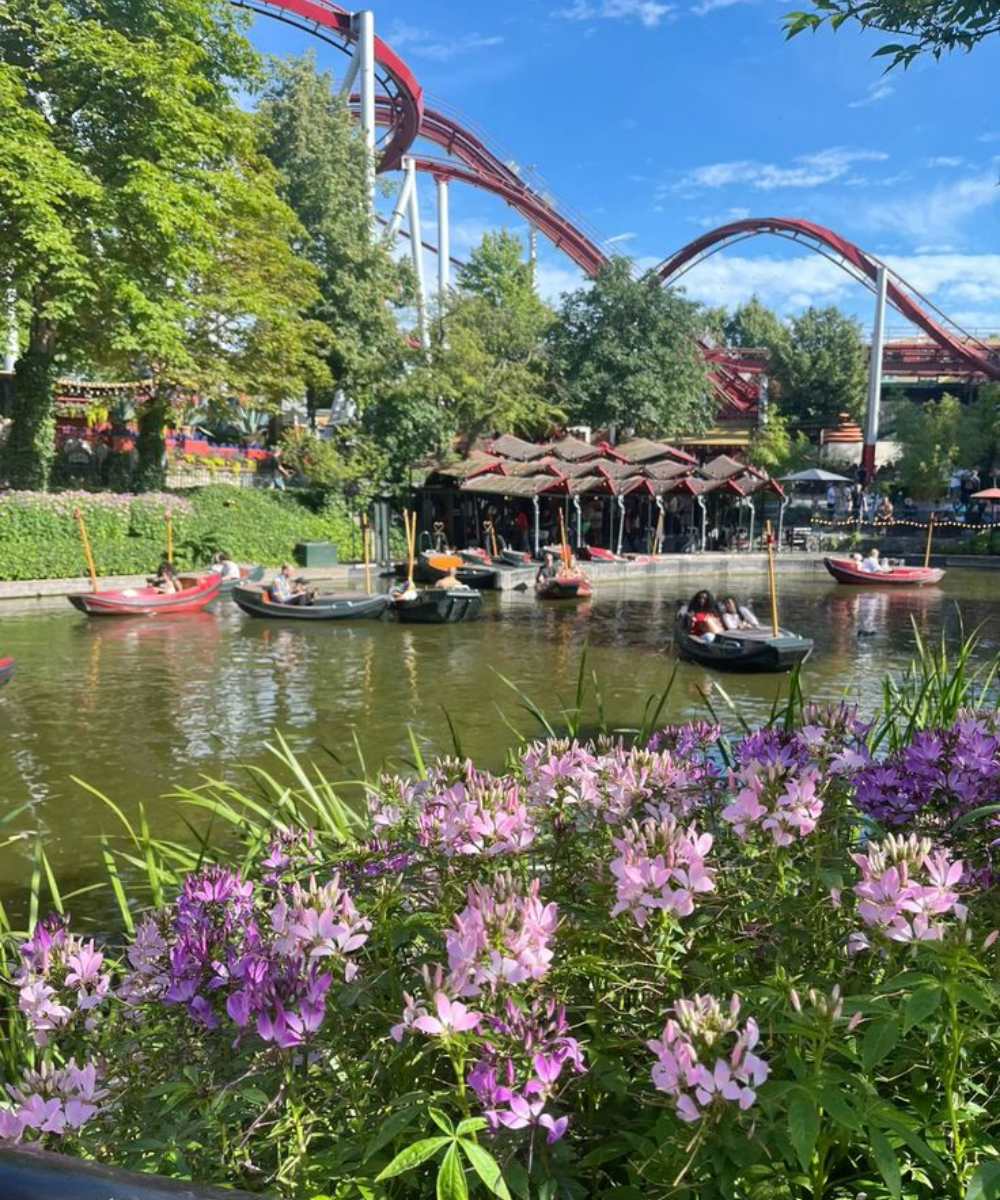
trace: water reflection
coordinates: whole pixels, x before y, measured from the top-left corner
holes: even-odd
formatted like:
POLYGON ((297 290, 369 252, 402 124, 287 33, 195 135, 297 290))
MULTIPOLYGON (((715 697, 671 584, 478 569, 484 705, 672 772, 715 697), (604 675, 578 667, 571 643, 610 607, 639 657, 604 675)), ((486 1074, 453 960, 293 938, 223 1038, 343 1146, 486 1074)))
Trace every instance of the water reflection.
MULTIPOLYGON (((185 837, 185 827, 174 803, 154 798, 237 763, 265 763, 264 744, 277 726, 296 749, 317 753, 326 747, 344 761, 344 775, 352 775, 356 734, 370 765, 411 756, 408 728, 428 751, 451 746, 445 710, 453 717, 466 751, 489 765, 499 765, 513 737, 504 719, 533 734, 531 721, 497 673, 510 679, 549 712, 572 700, 583 648, 598 678, 607 719, 616 724, 635 723, 648 696, 663 689, 676 665, 671 648, 673 615, 680 596, 666 583, 603 587, 593 600, 578 604, 539 604, 530 593, 489 596, 482 621, 468 626, 420 627, 368 621, 356 625, 276 624, 246 618, 228 602, 212 613, 177 619, 85 620, 60 601, 4 607, 2 652, 19 659, 19 676, 0 695, 0 790, 4 810, 30 805, 9 830, 42 830, 53 861, 67 871, 105 819, 100 806, 70 778, 85 779, 133 812, 140 798, 152 806, 156 827, 165 836, 185 837)), ((914 627, 927 642, 979 627, 983 652, 997 649, 1000 631, 995 614, 996 574, 952 571, 940 588, 911 591, 869 591, 820 583, 783 583, 782 623, 816 638, 816 651, 805 672, 807 695, 819 699, 853 698, 868 708, 878 701, 884 674, 905 664, 912 652, 914 627)), ((720 677, 691 664, 681 664, 663 719, 676 720, 705 712, 705 696, 720 712, 726 709, 720 686, 749 720, 766 717, 783 685, 775 677, 720 677)), ((0 850, 0 881, 24 877, 24 844, 0 850)), ((743 591, 760 615, 769 609, 760 588, 743 591)))

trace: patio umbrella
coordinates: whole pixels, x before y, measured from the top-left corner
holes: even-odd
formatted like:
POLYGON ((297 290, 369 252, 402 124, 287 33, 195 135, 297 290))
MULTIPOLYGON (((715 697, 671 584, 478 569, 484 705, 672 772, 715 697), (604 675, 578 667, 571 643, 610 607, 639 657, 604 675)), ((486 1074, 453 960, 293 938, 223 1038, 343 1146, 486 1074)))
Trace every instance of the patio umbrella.
POLYGON ((974 493, 970 498, 974 500, 988 500, 996 502, 1000 502, 1000 488, 994 487, 974 493))
POLYGON ((849 482, 849 478, 818 468, 810 468, 781 478, 779 482, 826 483, 849 482))

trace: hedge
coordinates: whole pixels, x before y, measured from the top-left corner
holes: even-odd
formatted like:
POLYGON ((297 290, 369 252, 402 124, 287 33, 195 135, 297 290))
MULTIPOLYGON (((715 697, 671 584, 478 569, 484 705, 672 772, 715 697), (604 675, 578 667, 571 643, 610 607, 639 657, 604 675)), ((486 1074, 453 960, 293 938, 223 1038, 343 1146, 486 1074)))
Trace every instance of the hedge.
POLYGON ((84 516, 99 575, 142 574, 153 571, 165 552, 165 514, 168 509, 173 513, 174 560, 182 570, 206 564, 214 550, 223 549, 237 560, 273 566, 291 557, 295 543, 308 540, 335 541, 343 559, 358 551, 359 535, 343 502, 329 502, 317 511, 303 503, 295 494, 215 485, 177 495, 158 493, 139 495, 67 491, 59 493, 10 492, 0 496, 0 580, 17 580, 74 577, 87 573, 73 512, 78 506, 84 516))

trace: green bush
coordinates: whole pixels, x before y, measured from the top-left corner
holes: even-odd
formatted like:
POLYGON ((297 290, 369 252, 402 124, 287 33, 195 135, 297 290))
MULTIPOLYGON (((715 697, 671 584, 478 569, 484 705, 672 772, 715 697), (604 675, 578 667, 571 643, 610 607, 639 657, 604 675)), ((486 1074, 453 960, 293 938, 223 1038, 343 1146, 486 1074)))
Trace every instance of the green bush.
POLYGON ((153 570, 166 550, 165 512, 172 511, 175 562, 182 570, 204 565, 216 549, 225 549, 234 559, 273 566, 290 557, 296 542, 307 540, 334 540, 343 559, 359 554, 360 538, 343 501, 330 501, 317 511, 302 503, 295 495, 214 485, 181 495, 159 493, 142 495, 78 492, 47 493, 12 492, 0 497, 0 580, 18 580, 75 577, 86 573, 86 565, 72 511, 78 507, 82 511, 99 575, 142 574, 153 570))

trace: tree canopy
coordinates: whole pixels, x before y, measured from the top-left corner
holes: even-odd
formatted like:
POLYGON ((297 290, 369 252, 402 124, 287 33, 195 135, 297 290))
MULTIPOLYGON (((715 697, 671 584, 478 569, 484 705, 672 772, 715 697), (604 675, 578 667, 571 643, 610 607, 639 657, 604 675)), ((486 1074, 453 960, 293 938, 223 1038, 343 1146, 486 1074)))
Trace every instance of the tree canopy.
POLYGON ((814 427, 835 425, 843 412, 859 420, 865 407, 867 374, 866 353, 859 323, 833 306, 824 309, 810 308, 788 321, 785 335, 772 348, 772 375, 778 385, 781 411, 798 424, 814 427))
POLYGON ((773 352, 787 340, 787 331, 776 314, 755 295, 745 304, 738 306, 724 322, 722 327, 724 338, 729 346, 747 348, 763 348, 773 352))
POLYGON ((708 427, 716 409, 708 389, 706 365, 697 343, 703 328, 700 307, 675 291, 661 287, 653 277, 634 278, 629 260, 617 257, 602 265, 591 282, 565 296, 548 338, 557 396, 570 417, 598 427, 615 425, 664 436, 695 433, 708 427))
POLYGON ((922 55, 929 54, 936 58, 955 49, 970 51, 984 40, 1000 33, 1000 2, 996 0, 812 0, 813 9, 785 14, 785 30, 791 38, 805 31, 814 31, 827 23, 834 31, 850 21, 893 38, 875 51, 875 56, 888 58, 890 68, 901 65, 905 68, 922 55))

